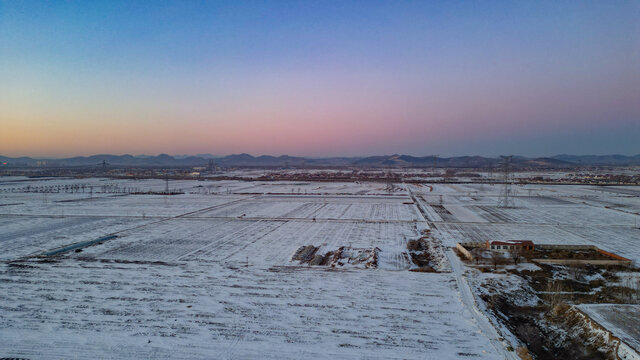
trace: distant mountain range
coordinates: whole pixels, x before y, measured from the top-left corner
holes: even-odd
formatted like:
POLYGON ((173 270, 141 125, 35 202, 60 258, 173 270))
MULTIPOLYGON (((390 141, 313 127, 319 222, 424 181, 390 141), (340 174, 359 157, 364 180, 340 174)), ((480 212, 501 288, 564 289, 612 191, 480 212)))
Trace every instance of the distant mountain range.
MULTIPOLYGON (((216 157, 208 154, 172 156, 165 154, 155 156, 139 155, 140 156, 103 154, 84 157, 77 157, 58 159, 41 159, 26 157, 13 158, 0 156, 0 166, 18 167, 23 166, 70 167, 101 167, 104 162, 107 166, 116 167, 182 167, 207 166, 211 160, 216 166, 229 167, 319 167, 342 166, 369 167, 434 167, 479 168, 497 167, 500 163, 500 158, 476 156, 442 157, 427 156, 421 157, 406 155, 393 155, 362 157, 339 157, 317 158, 296 157, 285 155, 277 157, 266 155, 256 157, 248 154, 237 154, 220 157, 216 157)), ((640 154, 635 156, 615 155, 559 155, 551 157, 532 158, 513 156, 512 165, 517 168, 556 168, 580 166, 619 166, 640 165, 640 154)))

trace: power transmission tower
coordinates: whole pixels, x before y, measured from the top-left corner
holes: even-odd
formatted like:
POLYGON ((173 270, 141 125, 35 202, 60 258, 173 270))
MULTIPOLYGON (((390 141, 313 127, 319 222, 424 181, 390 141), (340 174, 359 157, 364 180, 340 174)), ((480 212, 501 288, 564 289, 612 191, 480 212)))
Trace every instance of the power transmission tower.
POLYGON ((513 179, 511 171, 511 164, 512 156, 501 156, 502 160, 502 165, 501 163, 503 178, 503 183, 498 201, 498 207, 505 208, 511 208, 515 207, 513 198, 513 194, 512 183, 513 179))
POLYGON ((437 166, 437 161, 439 156, 441 155, 437 154, 434 154, 436 155, 432 155, 433 159, 433 169, 434 173, 437 166))

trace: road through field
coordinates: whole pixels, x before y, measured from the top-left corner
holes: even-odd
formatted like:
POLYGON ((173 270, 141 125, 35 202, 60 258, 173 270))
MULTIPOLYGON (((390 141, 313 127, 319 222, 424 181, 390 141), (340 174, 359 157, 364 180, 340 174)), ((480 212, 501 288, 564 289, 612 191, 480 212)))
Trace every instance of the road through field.
MULTIPOLYGON (((454 253, 452 249, 447 249, 446 254, 456 279, 461 299, 463 303, 475 320, 482 333, 488 338, 498 354, 500 354, 503 358, 517 360, 518 358, 516 354, 507 350, 499 334, 482 311, 478 309, 471 289, 463 273, 463 266, 458 258, 454 253)), ((424 209, 424 206, 416 196, 408 189, 410 195, 418 207, 424 209)), ((430 227, 434 228, 433 222, 428 222, 430 227)))
POLYGON ((463 273, 463 269, 459 259, 454 253, 450 248, 446 253, 457 282, 460 292, 460 296, 462 301, 476 321, 476 323, 483 333, 487 336, 497 352, 506 359, 518 360, 518 356, 512 351, 507 350, 504 342, 500 340, 500 336, 489 320, 480 309, 478 309, 471 289, 463 273))

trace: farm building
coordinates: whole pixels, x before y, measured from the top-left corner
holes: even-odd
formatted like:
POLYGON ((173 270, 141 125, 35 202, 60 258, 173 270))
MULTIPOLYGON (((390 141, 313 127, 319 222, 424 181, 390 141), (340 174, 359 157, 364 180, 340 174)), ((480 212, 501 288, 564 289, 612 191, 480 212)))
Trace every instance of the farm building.
POLYGON ((513 250, 518 249, 526 251, 534 251, 534 243, 529 240, 517 240, 495 241, 490 241, 486 240, 486 248, 493 251, 509 251, 513 250))

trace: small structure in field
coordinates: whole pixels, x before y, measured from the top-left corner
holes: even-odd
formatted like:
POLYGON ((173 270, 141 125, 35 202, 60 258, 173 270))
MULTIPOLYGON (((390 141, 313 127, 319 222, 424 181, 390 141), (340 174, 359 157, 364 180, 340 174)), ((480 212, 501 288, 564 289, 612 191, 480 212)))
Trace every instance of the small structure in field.
POLYGON ((533 251, 535 247, 533 242, 529 240, 517 240, 495 241, 497 240, 491 241, 487 240, 485 244, 487 249, 494 251, 506 251, 504 252, 516 250, 527 251, 533 251))

